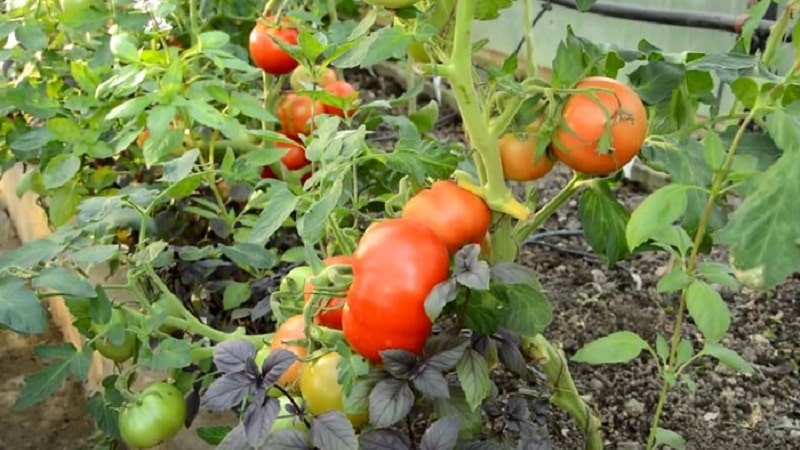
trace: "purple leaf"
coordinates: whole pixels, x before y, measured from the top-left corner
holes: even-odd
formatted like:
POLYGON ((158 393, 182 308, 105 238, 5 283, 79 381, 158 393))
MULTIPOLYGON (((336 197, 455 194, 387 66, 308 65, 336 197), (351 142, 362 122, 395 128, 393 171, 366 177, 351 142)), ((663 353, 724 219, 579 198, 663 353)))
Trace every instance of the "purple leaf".
POLYGON ((429 357, 426 362, 426 365, 438 371, 445 372, 454 368, 469 346, 470 340, 463 338, 451 338, 447 340, 437 353, 429 357))
POLYGON ((449 385, 446 379, 442 373, 431 367, 427 366, 413 378, 413 384, 416 389, 427 396, 435 398, 449 398, 449 385))
POLYGON ((408 379, 415 368, 417 364, 417 357, 407 350, 393 349, 381 351, 380 353, 384 366, 385 370, 390 373, 393 377, 401 379, 408 379))
POLYGON ((434 422, 425 432, 421 441, 421 450, 453 450, 456 446, 458 442, 459 424, 459 419, 454 416, 448 416, 440 419, 434 422))
POLYGON ((478 244, 470 244, 457 252, 454 258, 455 265, 454 276, 458 283, 471 289, 478 290, 489 290, 491 275, 490 269, 488 263, 479 259, 480 247, 478 244))
POLYGON ((214 363, 219 371, 228 374, 239 372, 246 370, 246 364, 249 359, 253 359, 255 355, 255 348, 251 342, 244 340, 232 340, 221 342, 215 347, 213 359, 214 363))
POLYGON ((202 398, 201 403, 205 408, 214 411, 221 411, 230 409, 240 405, 255 386, 254 381, 250 378, 246 372, 237 372, 224 375, 213 382, 206 391, 202 398))
POLYGON ((424 301, 424 307, 426 314, 432 322, 435 322, 447 304, 456 299, 458 292, 458 285, 454 279, 449 279, 434 286, 433 288, 424 301))
POLYGON ((242 421, 244 425, 248 443, 253 447, 258 448, 264 443, 279 413, 280 407, 279 399, 269 397, 265 404, 263 399, 257 399, 246 408, 242 421))
POLYGON ((411 410, 414 402, 414 397, 413 392, 405 381, 390 379, 385 379, 378 382, 370 393, 369 400, 369 413, 370 423, 378 428, 388 427, 396 423, 406 417, 411 410))
POLYGON ((344 413, 337 411, 330 411, 314 417, 311 428, 311 436, 315 447, 327 450, 348 450, 358 448, 358 441, 354 430, 344 413))
POLYGON ((291 429, 287 430, 279 430, 270 434, 263 449, 278 450, 309 450, 315 448, 309 443, 308 435, 297 430, 291 429))
POLYGON ((217 446, 215 450, 241 450, 247 447, 248 444, 244 426, 240 423, 228 433, 225 437, 217 446))
POLYGON ((528 373, 528 367, 519 346, 520 341, 518 336, 505 329, 500 329, 497 334, 500 339, 500 345, 498 351, 498 358, 507 369, 524 378, 528 373))
POLYGON ((411 441, 407 435, 398 430, 390 429, 378 429, 362 434, 359 438, 360 450, 411 450, 411 441))
POLYGON ((185 400, 187 410, 185 419, 184 423, 187 428, 190 427, 198 412, 200 407, 200 400, 201 402, 199 391, 193 388, 186 397, 185 400))
POLYGON ((269 386, 274 384, 289 368, 297 359, 297 355, 292 352, 285 349, 276 349, 270 353, 264 362, 261 369, 263 374, 263 381, 265 385, 269 386))
POLYGON ((470 443, 463 447, 464 450, 510 450, 510 447, 504 445, 497 442, 489 441, 485 441, 479 442, 470 443))

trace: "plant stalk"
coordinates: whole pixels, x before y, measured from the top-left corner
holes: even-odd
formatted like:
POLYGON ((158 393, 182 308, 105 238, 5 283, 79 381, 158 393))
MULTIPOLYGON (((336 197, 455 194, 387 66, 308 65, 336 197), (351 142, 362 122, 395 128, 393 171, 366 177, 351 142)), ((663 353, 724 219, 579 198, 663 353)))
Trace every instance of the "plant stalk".
POLYGON ((557 211, 559 207, 569 199, 582 188, 599 180, 586 178, 584 174, 574 173, 568 184, 563 187, 556 196, 549 201, 533 215, 528 220, 517 223, 513 229, 512 236, 515 242, 521 243, 534 231, 538 228, 553 214, 557 211))

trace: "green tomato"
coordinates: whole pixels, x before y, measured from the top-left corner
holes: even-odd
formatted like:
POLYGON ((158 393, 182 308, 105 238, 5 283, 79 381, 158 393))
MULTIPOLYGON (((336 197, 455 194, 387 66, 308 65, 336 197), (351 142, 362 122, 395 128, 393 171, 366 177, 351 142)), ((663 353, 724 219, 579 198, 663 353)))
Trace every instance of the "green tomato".
MULTIPOLYGON (((304 421, 298 417, 292 414, 287 410, 287 406, 291 404, 289 397, 281 396, 278 399, 280 403, 280 408, 278 416, 271 429, 272 432, 281 430, 294 429, 303 432, 308 432, 308 427, 304 421)), ((292 398, 298 405, 302 405, 302 398, 293 396, 292 398)))
POLYGON ((281 281, 279 288, 279 291, 284 293, 301 292, 307 280, 315 275, 312 268, 308 266, 299 266, 290 270, 281 281))
POLYGON ((157 382, 150 385, 141 392, 133 402, 123 405, 120 411, 118 420, 120 433, 123 441, 130 447, 146 449, 153 447, 175 436, 184 425, 186 414, 186 405, 181 391, 171 384, 164 382, 157 382))
POLYGON ((388 9, 398 9, 410 6, 418 2, 418 0, 365 0, 366 3, 371 4, 375 6, 382 6, 388 9))
MULTIPOLYGON (((138 340, 135 333, 126 330, 123 342, 116 344, 110 340, 108 334, 103 334, 103 336, 93 342, 94 348, 103 356, 115 362, 120 363, 128 360, 136 354, 138 340)), ((115 307, 112 311, 110 321, 104 326, 92 324, 92 329, 98 333, 106 333, 112 327, 120 327, 125 328, 127 324, 125 313, 115 307)))

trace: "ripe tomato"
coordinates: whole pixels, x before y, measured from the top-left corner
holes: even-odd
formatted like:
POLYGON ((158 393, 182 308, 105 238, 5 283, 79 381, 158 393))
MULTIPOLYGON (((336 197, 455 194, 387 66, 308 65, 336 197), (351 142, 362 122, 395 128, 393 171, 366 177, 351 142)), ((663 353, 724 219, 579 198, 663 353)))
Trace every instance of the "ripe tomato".
POLYGON ((416 354, 420 352, 431 331, 432 324, 424 309, 424 301, 434 286, 449 277, 449 256, 447 247, 430 228, 414 220, 400 219, 389 219, 370 225, 363 235, 353 255, 353 281, 349 289, 342 315, 342 325, 345 338, 357 353, 375 362, 381 362, 380 351, 388 349, 404 349, 416 354))
MULTIPOLYGON (((113 343, 109 338, 108 333, 93 342, 94 348, 103 356, 115 362, 120 363, 125 362, 136 354, 138 341, 135 333, 126 330, 124 334, 124 340, 120 343, 113 343)), ((110 320, 104 327, 92 324, 96 332, 104 332, 113 327, 117 328, 127 326, 127 321, 125 315, 119 308, 113 308, 110 320)))
POLYGON ((305 151, 303 147, 297 144, 293 144, 282 142, 275 142, 275 147, 282 148, 289 150, 281 157, 281 162, 290 170, 296 170, 306 166, 311 163, 305 158, 305 151))
POLYGON ((261 176, 262 179, 278 179, 277 175, 274 172, 270 166, 263 166, 261 176))
MULTIPOLYGON (((348 104, 353 103, 358 97, 358 93, 354 87, 349 83, 345 81, 334 81, 324 86, 328 92, 340 98, 347 100, 348 104)), ((329 114, 341 117, 345 117, 345 112, 340 108, 325 104, 325 111, 329 114)), ((353 107, 347 111, 347 117, 352 116, 355 112, 357 108, 353 107)))
POLYGON ((305 66, 299 66, 294 69, 290 78, 290 84, 294 90, 302 90, 307 88, 316 84, 323 87, 337 80, 337 76, 334 70, 326 67, 316 66, 311 70, 305 66))
POLYGON ((576 89, 602 88, 614 92, 593 91, 600 104, 586 93, 575 93, 568 98, 563 109, 563 123, 553 135, 552 149, 556 157, 577 172, 604 175, 617 171, 634 158, 638 153, 647 135, 648 125, 645 107, 637 93, 630 87, 616 80, 605 77, 588 77, 577 84, 576 89), (608 123, 607 114, 613 122, 610 127, 610 148, 603 154, 597 152, 598 144, 606 129, 608 123))
POLYGON ((148 448, 153 447, 173 437, 183 427, 186 414, 186 405, 181 391, 176 387, 165 382, 157 382, 150 385, 139 394, 134 402, 123 405, 120 411, 118 419, 119 428, 122 439, 128 446, 136 448, 148 448))
POLYGON ((300 181, 301 184, 304 184, 313 174, 314 173, 310 170, 309 170, 301 176, 300 181))
POLYGON ((250 55, 255 65, 267 73, 274 75, 284 75, 289 73, 298 66, 298 62, 273 41, 273 37, 291 45, 297 45, 299 31, 294 27, 290 25, 289 21, 284 19, 277 23, 274 17, 270 16, 257 21, 249 36, 249 49, 250 55))
MULTIPOLYGON (((334 410, 344 412, 344 398, 341 384, 338 381, 338 366, 342 356, 335 352, 329 352, 308 362, 303 369, 300 384, 301 393, 306 402, 307 411, 315 416, 334 410)), ((364 425, 368 420, 368 414, 345 414, 353 427, 358 428, 364 425)))
MULTIPOLYGON (((331 298, 320 304, 321 308, 326 308, 326 311, 318 313, 314 319, 315 323, 327 327, 340 330, 342 329, 342 307, 345 301, 343 298, 331 298)), ((323 261, 326 266, 330 266, 340 264, 352 264, 352 256, 348 255, 338 255, 327 258, 323 261)), ((313 286, 309 280, 306 280, 304 290, 304 300, 307 304, 311 299, 313 292, 313 286)))
POLYGON ((427 226, 446 244, 448 251, 452 254, 459 250, 462 246, 472 243, 480 243, 489 228, 491 216, 490 209, 483 199, 459 187, 455 182, 447 180, 440 180, 433 183, 429 189, 425 189, 416 194, 407 202, 402 211, 401 217, 419 222, 427 226))
MULTIPOLYGON (((275 330, 270 347, 271 351, 281 348, 293 352, 300 358, 307 356, 307 349, 304 345, 288 344, 289 341, 306 339, 305 332, 305 322, 302 314, 298 314, 290 317, 275 330)), ((295 361, 283 375, 278 379, 278 384, 288 389, 292 390, 296 389, 303 363, 300 361, 295 361)))
POLYGON ((309 135, 312 129, 312 117, 325 113, 325 108, 322 102, 313 100, 309 96, 287 93, 281 100, 278 106, 277 113, 277 117, 281 126, 283 133, 287 136, 293 139, 298 138, 300 134, 309 135))
POLYGON ((504 134, 499 141, 499 148, 504 174, 506 179, 516 181, 531 181, 542 177, 548 173, 553 167, 556 161, 546 153, 541 155, 536 156, 536 147, 535 130, 531 129, 528 132, 528 136, 523 138, 513 133, 504 134))

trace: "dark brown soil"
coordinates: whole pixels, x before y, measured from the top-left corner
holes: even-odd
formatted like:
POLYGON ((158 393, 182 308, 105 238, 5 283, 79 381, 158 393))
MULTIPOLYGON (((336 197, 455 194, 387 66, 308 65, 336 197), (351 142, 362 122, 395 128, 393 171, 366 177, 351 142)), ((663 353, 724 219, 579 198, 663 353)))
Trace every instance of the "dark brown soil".
MULTIPOLYGON (((724 342, 756 365, 754 376, 739 376, 710 360, 704 360, 690 372, 698 385, 694 395, 683 387, 676 387, 669 397, 661 426, 682 433, 690 449, 772 450, 800 448, 800 375, 797 368, 800 357, 800 276, 795 276, 771 293, 723 293, 733 313, 731 332, 724 342)), ((581 236, 547 238, 544 243, 529 244, 522 253, 522 261, 537 271, 555 310, 554 320, 546 336, 562 345, 569 356, 585 343, 611 332, 625 329, 638 332, 652 343, 657 332, 669 336, 675 299, 655 293, 658 274, 667 261, 658 254, 641 254, 613 268, 606 268, 589 257, 576 253, 589 252, 581 236)), ((69 385, 48 402, 19 414, 8 412, 25 376, 41 366, 32 353, 33 344, 58 338, 24 339, 3 331, 0 364, 4 381, 0 395, 0 449, 73 449, 79 447, 92 430, 82 413, 84 399, 76 385, 69 385)), ((643 449, 660 385, 655 366, 649 355, 629 364, 609 366, 571 365, 579 389, 602 415, 606 449, 643 449)), ((575 450, 584 447, 581 435, 568 417, 555 409, 539 408, 536 412, 547 426, 554 449, 575 450)), ((351 79, 361 90, 364 99, 396 95, 400 89, 393 81, 373 78, 351 73, 351 79)), ((574 200, 546 223, 545 230, 580 229, 574 200)), ((540 198, 546 202, 567 180, 567 171, 559 167, 540 182, 540 198)), ((618 198, 631 207, 638 203, 645 194, 634 185, 626 184, 617 189, 618 198)), ((442 139, 463 139, 459 122, 450 117, 436 132, 442 139)), ((502 379, 504 391, 530 387, 541 390, 541 386, 514 386, 515 378, 502 379)), ((685 329, 686 337, 696 337, 690 324, 685 329)), ((0 230, 9 225, 1 214, 0 230)))

